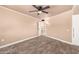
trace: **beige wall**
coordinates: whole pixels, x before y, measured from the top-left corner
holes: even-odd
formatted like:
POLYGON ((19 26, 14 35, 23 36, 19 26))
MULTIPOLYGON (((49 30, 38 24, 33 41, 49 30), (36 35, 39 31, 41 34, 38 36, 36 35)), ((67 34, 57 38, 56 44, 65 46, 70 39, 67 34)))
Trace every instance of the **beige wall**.
MULTIPOLYGON (((2 45, 13 42, 19 40, 21 40, 30 36, 35 36, 37 31, 37 27, 36 29, 37 25, 36 27, 36 22, 39 20, 35 18, 27 15, 28 14, 24 15, 22 14, 12 10, 8 9, 4 7, 1 7, 0 5, 0 45, 2 45)), ((65 12, 56 16, 52 16, 50 20, 48 21, 52 24, 49 24, 47 27, 47 34, 53 37, 57 38, 71 42, 71 24, 72 20, 71 22, 72 17, 71 19, 72 11, 67 11, 69 12, 65 12)))
POLYGON ((37 19, 34 18, 27 15, 26 16, 16 12, 8 9, 4 7, 1 7, 0 5, 0 45, 3 45, 4 44, 13 42, 19 40, 26 38, 30 36, 35 36, 36 34, 36 24, 35 23, 37 19))
POLYGON ((72 41, 72 35, 71 37, 72 33, 71 34, 72 31, 72 10, 65 12, 56 16, 51 17, 50 21, 49 19, 50 25, 47 26, 47 35, 49 35, 49 36, 57 38, 63 40, 70 42, 72 41))

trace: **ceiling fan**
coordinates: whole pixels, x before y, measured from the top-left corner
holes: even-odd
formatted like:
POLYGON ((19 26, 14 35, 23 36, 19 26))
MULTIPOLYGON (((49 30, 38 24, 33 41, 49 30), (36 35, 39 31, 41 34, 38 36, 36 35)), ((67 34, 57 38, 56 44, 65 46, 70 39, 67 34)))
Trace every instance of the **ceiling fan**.
POLYGON ((37 9, 38 10, 28 11, 31 12, 37 12, 37 15, 41 15, 39 14, 44 13, 48 14, 47 10, 46 12, 45 10, 49 8, 50 8, 50 6, 38 5, 32 5, 33 7, 37 9))

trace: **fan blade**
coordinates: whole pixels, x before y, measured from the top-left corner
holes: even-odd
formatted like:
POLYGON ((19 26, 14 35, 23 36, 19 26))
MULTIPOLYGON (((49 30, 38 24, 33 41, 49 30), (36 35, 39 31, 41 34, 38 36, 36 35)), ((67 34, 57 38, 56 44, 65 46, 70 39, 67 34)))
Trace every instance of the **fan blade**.
POLYGON ((32 10, 34 11, 28 11, 31 12, 39 12, 36 10, 32 10))
POLYGON ((41 11, 43 12, 47 14, 49 13, 45 11, 41 11))
POLYGON ((47 6, 42 9, 43 10, 50 8, 51 7, 47 6))
POLYGON ((39 8, 35 5, 31 5, 34 7, 37 9, 39 8))

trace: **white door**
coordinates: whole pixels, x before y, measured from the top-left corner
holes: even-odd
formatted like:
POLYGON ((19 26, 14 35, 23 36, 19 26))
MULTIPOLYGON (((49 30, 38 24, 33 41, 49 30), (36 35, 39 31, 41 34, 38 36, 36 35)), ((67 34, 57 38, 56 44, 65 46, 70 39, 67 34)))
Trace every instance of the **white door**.
POLYGON ((37 23, 38 29, 37 28, 38 32, 39 37, 41 35, 45 35, 46 31, 45 33, 45 28, 46 26, 44 21, 41 21, 37 23))
POLYGON ((72 43, 77 44, 75 45, 79 45, 79 15, 73 15, 72 18, 72 24, 73 34, 72 32, 73 36, 72 39, 72 43))

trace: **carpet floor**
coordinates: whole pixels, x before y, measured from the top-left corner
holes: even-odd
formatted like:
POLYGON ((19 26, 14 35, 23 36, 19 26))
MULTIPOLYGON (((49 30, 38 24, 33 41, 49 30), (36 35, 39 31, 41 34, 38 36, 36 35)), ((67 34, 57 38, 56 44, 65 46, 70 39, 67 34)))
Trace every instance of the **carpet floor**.
POLYGON ((39 36, 34 38, 33 38, 29 40, 27 40, 23 42, 12 45, 7 47, 3 48, 0 49, 0 54, 78 54, 79 52, 79 46, 71 45, 68 44, 54 39, 44 36, 39 36))

